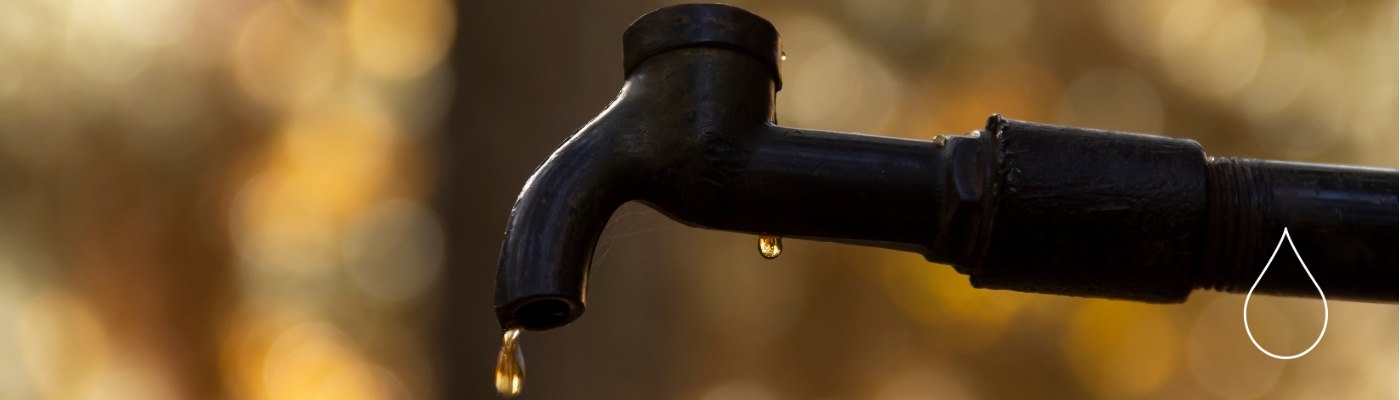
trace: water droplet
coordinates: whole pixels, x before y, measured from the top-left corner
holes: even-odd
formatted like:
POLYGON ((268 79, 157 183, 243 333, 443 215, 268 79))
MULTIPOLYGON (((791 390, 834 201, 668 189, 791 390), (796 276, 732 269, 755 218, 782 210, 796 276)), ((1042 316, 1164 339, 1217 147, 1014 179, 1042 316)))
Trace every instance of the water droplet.
POLYGON ((1243 316, 1246 333, 1258 350, 1271 357, 1282 360, 1294 359, 1304 356, 1313 350, 1324 336, 1328 320, 1328 308, 1325 295, 1298 252, 1294 244, 1287 228, 1285 228, 1277 246, 1258 277, 1251 287, 1246 296, 1243 309, 1243 316), (1249 304, 1253 293, 1275 259, 1285 242, 1287 242, 1290 248, 1302 267, 1306 275, 1317 290, 1323 304, 1324 314, 1323 325, 1315 341, 1305 350, 1297 354, 1282 356, 1273 353, 1263 348, 1254 337, 1249 325, 1248 314, 1249 304))
POLYGON ((787 57, 785 53, 786 52, 780 52, 780 61, 786 61, 787 57))
POLYGON ((941 148, 945 146, 947 142, 947 137, 943 135, 938 135, 933 138, 933 142, 935 146, 941 148))
POLYGON ((767 259, 773 259, 779 256, 782 251, 782 244, 780 236, 768 235, 759 235, 758 245, 759 251, 762 256, 767 259))
POLYGON ((502 345, 495 370, 495 387, 499 394, 508 398, 515 397, 522 393, 525 368, 523 353, 518 343, 518 339, 522 330, 518 327, 504 331, 502 341, 502 345))

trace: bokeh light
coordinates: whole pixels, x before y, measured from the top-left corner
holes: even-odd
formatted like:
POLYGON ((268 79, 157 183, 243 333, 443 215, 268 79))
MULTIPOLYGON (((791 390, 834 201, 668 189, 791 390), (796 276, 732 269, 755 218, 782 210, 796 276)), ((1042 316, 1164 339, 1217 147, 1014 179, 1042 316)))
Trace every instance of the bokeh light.
POLYGON ((64 291, 52 290, 36 294, 27 301, 18 321, 18 343, 19 353, 36 392, 46 398, 80 398, 96 391, 97 382, 111 367, 109 363, 111 350, 105 328, 85 302, 64 291))
POLYGON ((349 275, 357 287, 368 294, 384 301, 401 301, 423 293, 439 276, 442 267, 444 244, 436 216, 421 204, 403 200, 390 200, 375 207, 352 225, 343 250, 349 275))
POLYGON ((947 329, 939 336, 945 339, 953 339, 958 344, 952 349, 965 352, 977 352, 995 344, 1000 340, 1018 312, 1033 300, 1029 295, 1011 292, 981 290, 971 287, 967 277, 954 272, 951 267, 942 265, 923 265, 918 256, 903 256, 891 260, 882 268, 883 282, 890 299, 907 315, 928 329, 947 329))
POLYGON ((1171 7, 1161 22, 1156 55, 1165 62, 1171 77, 1181 83, 1184 88, 1206 95, 1221 97, 1232 95, 1249 83, 1260 66, 1267 41, 1260 12, 1253 3, 1242 1, 1230 1, 1184 0, 1171 7))
MULTIPOLYGON (((240 87, 253 98, 271 107, 286 107, 313 102, 320 96, 325 96, 334 87, 345 68, 341 60, 344 50, 344 39, 333 30, 340 28, 328 25, 313 16, 299 16, 290 1, 263 1, 242 24, 230 50, 230 60, 240 87)), ((308 5, 307 13, 318 11, 317 6, 308 5)))
POLYGON ((1124 69, 1111 68, 1090 71, 1076 77, 1064 94, 1058 109, 1058 123, 1075 126, 1091 126, 1118 131, 1139 132, 1162 132, 1164 110, 1160 99, 1152 84, 1133 72, 1124 69))
POLYGON ((1175 369, 1180 354, 1175 324, 1161 310, 1162 306, 1103 301, 1089 301, 1081 305, 1068 323, 1063 348, 1069 365, 1084 386, 1105 399, 1144 397, 1160 387, 1175 369))
POLYGON ((388 78, 400 79, 418 76, 440 61, 450 43, 455 28, 454 10, 451 4, 443 0, 415 0, 401 1, 379 0, 356 0, 349 3, 347 14, 346 27, 349 46, 357 62, 373 72, 388 78))
POLYGON ((891 71, 868 54, 853 46, 841 32, 828 23, 814 17, 801 17, 783 21, 786 57, 783 67, 789 76, 783 92, 786 96, 778 104, 780 121, 795 126, 807 126, 840 131, 884 131, 898 109, 899 87, 891 71))
POLYGON ((969 400, 978 398, 967 386, 967 377, 962 374, 955 373, 952 369, 945 366, 939 366, 935 368, 922 368, 895 374, 877 393, 874 398, 878 400, 907 400, 937 398, 951 400, 969 400))
POLYGON ((0 353, 12 356, 0 368, 0 398, 97 399, 233 398, 238 399, 375 399, 432 397, 436 391, 424 346, 430 321, 404 314, 422 305, 442 273, 444 245, 440 217, 426 206, 430 180, 425 143, 441 126, 451 94, 446 54, 454 36, 455 8, 446 2, 320 2, 293 0, 206 2, 182 0, 0 1, 0 112, 0 161, 8 190, 1 195, 0 260, 0 353))
MULTIPOLYGON (((1256 398, 1270 392, 1278 383, 1287 364, 1280 363, 1255 349, 1246 336, 1236 334, 1242 331, 1240 303, 1228 298, 1220 298, 1204 309, 1197 318, 1192 328, 1185 353, 1190 374, 1200 386, 1213 395, 1229 399, 1256 398)), ((1267 333, 1268 337, 1276 340, 1266 340, 1260 344, 1271 345, 1291 341, 1291 327, 1279 323, 1279 311, 1270 304, 1262 302, 1258 304, 1251 303, 1251 314, 1266 317, 1259 320, 1251 321, 1251 329, 1267 333)))
MULTIPOLYGON (((489 303, 503 224, 525 177, 562 140, 617 93, 622 29, 641 13, 675 1, 576 3, 345 0, 0 0, 0 251, 0 399, 367 399, 490 398, 489 370, 501 336, 489 303)), ((1183 305, 1148 305, 975 289, 964 276, 912 254, 786 238, 782 257, 767 261, 755 253, 753 236, 692 229, 634 202, 615 214, 595 253, 588 314, 559 332, 529 332, 522 338, 531 369, 524 396, 537 398, 824 399, 1120 398, 1285 399, 1397 397, 1396 306, 1333 301, 1327 336, 1310 356, 1283 364, 1258 353, 1242 331, 1242 296, 1199 292, 1183 305)), ((1214 155, 1396 167, 1396 3, 1379 1, 1265 2, 1250 0, 1098 0, 1077 2, 914 0, 805 2, 779 0, 736 2, 773 22, 785 40, 784 87, 777 100, 780 124, 919 139, 980 129, 988 115, 1180 137, 1199 141, 1214 155)), ((1262 345, 1285 351, 1306 347, 1322 322, 1316 301, 1263 297, 1251 300, 1250 324, 1262 345)))

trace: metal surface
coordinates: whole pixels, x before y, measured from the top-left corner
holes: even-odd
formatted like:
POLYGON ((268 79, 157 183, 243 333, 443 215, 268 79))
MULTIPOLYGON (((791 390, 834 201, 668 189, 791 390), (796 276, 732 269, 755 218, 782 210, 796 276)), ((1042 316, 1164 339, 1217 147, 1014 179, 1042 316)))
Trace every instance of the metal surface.
MULTIPOLYGON (((626 82, 615 102, 566 141, 526 182, 508 222, 497 275, 496 312, 502 326, 541 330, 565 325, 583 313, 589 265, 596 240, 613 211, 624 202, 638 200, 689 226, 868 245, 921 253, 931 261, 952 264, 978 287, 1159 302, 1182 301, 1194 287, 1239 292, 1248 288, 1286 225, 1329 297, 1394 302, 1397 277, 1397 173, 1392 170, 1210 158, 1192 141, 1014 121, 992 116, 985 131, 921 141, 780 127, 774 123, 774 99, 779 86, 780 41, 773 26, 751 13, 725 5, 682 5, 660 9, 637 20, 624 35, 626 82)), ((1286 282, 1267 291, 1284 295, 1315 295, 1285 273, 1286 282)))
MULTIPOLYGON (((1394 170, 1228 158, 1208 158, 1197 143, 1186 140, 1012 121, 994 117, 987 130, 996 133, 1001 146, 994 228, 984 263, 956 266, 979 287, 1158 302, 1182 302, 1192 289, 1202 288, 1241 293, 1247 291, 1271 255, 1285 227, 1329 298, 1395 302, 1397 295, 1397 174, 1394 170)), ((1270 285, 1260 286, 1261 293, 1316 297, 1317 290, 1298 267, 1271 269, 1270 285)), ((1279 262, 1295 262, 1288 253, 1279 262)))

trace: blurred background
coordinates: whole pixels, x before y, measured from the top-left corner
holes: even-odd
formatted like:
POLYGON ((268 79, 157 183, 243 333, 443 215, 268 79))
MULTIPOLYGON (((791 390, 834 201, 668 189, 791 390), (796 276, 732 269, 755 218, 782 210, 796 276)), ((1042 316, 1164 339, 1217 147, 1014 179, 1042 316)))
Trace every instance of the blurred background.
MULTIPOLYGON (((0 346, 0 399, 494 399, 490 377, 501 335, 491 310, 494 274, 504 222, 525 178, 566 136, 601 110, 621 88, 621 33, 635 17, 670 2, 370 0, 0 0, 0 346)), ((752 400, 1054 398, 1232 399, 1395 398, 1397 394, 1397 306, 1332 301, 1326 336, 1312 354, 1286 363, 1266 357, 1251 346, 1239 318, 1244 296, 1199 292, 1182 305, 1152 305, 971 289, 965 277, 911 254, 790 239, 776 261, 759 258, 753 236, 688 229, 641 205, 629 204, 616 212, 596 251, 587 314, 568 328, 523 334, 527 398, 752 400)), ((1088 1, 825 0, 737 2, 777 25, 787 53, 778 114, 786 125, 924 139, 978 129, 993 111, 1017 119, 1160 134, 1200 141, 1210 154, 1392 167, 1397 165, 1397 12, 1395 2, 1202 0, 1088 1)), ((1277 353, 1295 353, 1309 346, 1323 324, 1319 301, 1262 297, 1251 301, 1251 325, 1261 343, 1277 353)))

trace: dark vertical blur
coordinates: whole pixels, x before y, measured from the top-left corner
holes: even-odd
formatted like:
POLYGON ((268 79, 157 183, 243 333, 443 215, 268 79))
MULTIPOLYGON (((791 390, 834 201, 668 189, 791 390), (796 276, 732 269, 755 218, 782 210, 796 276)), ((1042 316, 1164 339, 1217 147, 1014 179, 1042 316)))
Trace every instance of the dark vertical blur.
MULTIPOLYGON (((652 7, 639 1, 596 4, 581 2, 491 2, 462 3, 456 55, 461 71, 454 115, 455 127, 444 139, 440 204, 447 222, 449 243, 443 346, 442 375, 448 398, 480 398, 494 396, 490 378, 501 336, 492 309, 495 271, 504 224, 518 192, 531 170, 571 133, 603 108, 621 87, 621 32, 630 22, 652 7)), ((664 295, 649 290, 648 278, 661 273, 650 267, 631 268, 627 271, 608 271, 609 264, 600 264, 596 277, 601 277, 589 296, 590 304, 624 301, 636 303, 623 312, 596 312, 567 330, 523 335, 523 344, 527 363, 526 396, 532 398, 574 398, 580 395, 577 387, 592 387, 586 398, 662 398, 663 382, 658 381, 666 366, 658 332, 666 327, 666 317, 647 304, 666 302, 664 295)), ((626 261, 632 265, 657 265, 656 252, 635 247, 626 261)), ((600 248, 598 258, 608 257, 600 248)))

